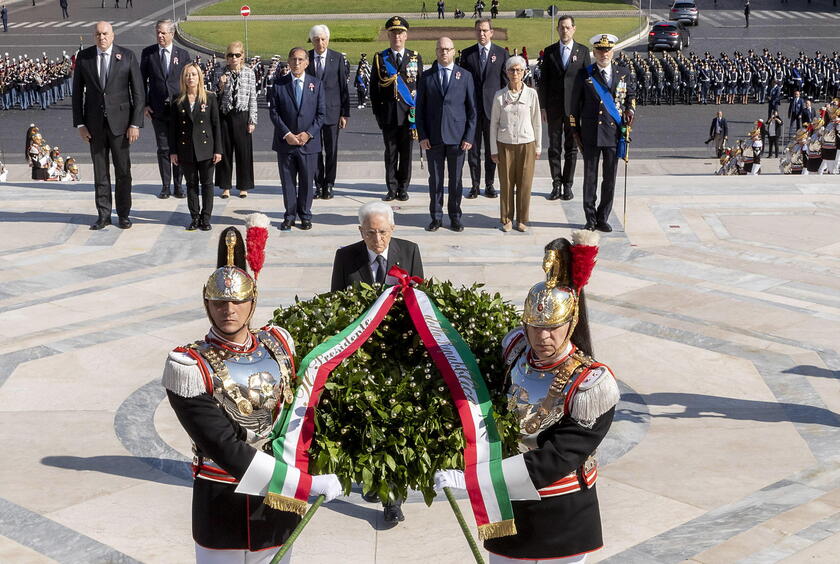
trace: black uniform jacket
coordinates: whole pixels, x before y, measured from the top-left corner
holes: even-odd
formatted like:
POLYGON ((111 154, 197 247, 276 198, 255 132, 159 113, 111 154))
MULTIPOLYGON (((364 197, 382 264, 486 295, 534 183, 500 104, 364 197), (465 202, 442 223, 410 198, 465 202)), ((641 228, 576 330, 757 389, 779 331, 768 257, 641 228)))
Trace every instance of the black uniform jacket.
POLYGON ((218 104, 216 96, 213 92, 207 92, 207 104, 202 104, 197 100, 191 110, 189 101, 185 99, 174 107, 169 123, 169 145, 172 151, 177 153, 180 162, 198 162, 211 159, 214 154, 222 154, 221 131, 218 104))
MULTIPOLYGON (((369 284, 373 283, 368 252, 364 241, 360 241, 351 245, 338 249, 335 256, 332 275, 331 291, 343 290, 356 283, 364 282, 369 284)), ((396 265, 405 270, 412 276, 423 277, 423 266, 418 246, 414 243, 406 240, 392 238, 389 244, 386 269, 396 265)))
POLYGON ((322 125, 336 125, 341 117, 349 117, 349 95, 348 80, 344 55, 328 48, 325 53, 325 63, 322 77, 317 77, 316 72, 315 54, 314 50, 309 50, 309 58, 310 62, 305 72, 320 79, 325 102, 326 115, 322 125))
POLYGON ((113 135, 124 135, 129 126, 143 127, 145 96, 141 73, 136 57, 131 50, 113 44, 105 88, 101 87, 98 70, 98 51, 96 45, 78 52, 73 78, 73 90, 72 103, 74 128, 84 124, 93 136, 104 134, 106 122, 113 135))
MULTIPOLYGON (((582 489, 574 493, 544 498, 538 501, 512 501, 517 534, 484 541, 484 547, 490 552, 512 558, 530 559, 557 558, 589 552, 600 548, 603 544, 600 516, 595 484, 588 488, 579 476, 582 489)), ((530 478, 537 489, 550 485, 582 466, 589 455, 594 452, 610 428, 616 408, 612 408, 597 419, 591 428, 582 426, 567 415, 559 422, 542 432, 537 438, 538 448, 525 453, 524 457, 530 478)))
POLYGON ((566 70, 563 68, 560 42, 549 45, 544 51, 540 79, 537 90, 541 109, 546 110, 548 119, 553 120, 567 117, 571 112, 572 97, 571 95, 578 73, 591 63, 589 48, 574 41, 566 70))
MULTIPOLYGON (((573 91, 570 117, 575 117, 573 126, 579 134, 584 145, 603 147, 615 147, 621 134, 620 127, 610 115, 591 81, 598 81, 602 86, 606 86, 596 65, 591 79, 585 68, 578 73, 575 87, 573 91)), ((626 95, 621 110, 622 115, 625 111, 635 109, 635 83, 631 78, 627 69, 612 63, 612 70, 610 92, 615 100, 618 84, 623 80, 626 87, 626 95)))
POLYGON ((488 121, 491 116, 493 98, 496 92, 507 85, 507 78, 505 70, 505 64, 510 55, 500 46, 491 42, 491 47, 488 54, 484 73, 481 72, 479 45, 476 43, 467 48, 462 52, 459 65, 471 73, 474 81, 477 112, 479 117, 483 114, 488 121))
MULTIPOLYGON (((380 85, 380 80, 386 79, 390 76, 386 70, 382 57, 382 52, 377 52, 374 58, 370 81, 370 97, 374 115, 380 128, 402 126, 408 120, 409 106, 403 100, 396 97, 396 84, 392 83, 386 86, 380 85)), ((418 52, 405 48, 398 71, 412 95, 416 96, 416 83, 423 71, 423 65, 422 58, 418 52), (406 71, 410 63, 416 64, 416 73, 410 76, 406 71)), ((392 66, 396 67, 392 52, 389 48, 386 54, 392 66)))

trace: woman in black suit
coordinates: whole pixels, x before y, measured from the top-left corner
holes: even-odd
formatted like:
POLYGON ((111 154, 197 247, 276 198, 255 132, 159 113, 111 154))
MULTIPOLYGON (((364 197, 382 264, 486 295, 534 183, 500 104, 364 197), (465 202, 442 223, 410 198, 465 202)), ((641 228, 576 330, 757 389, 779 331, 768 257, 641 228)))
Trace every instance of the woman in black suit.
POLYGON ((222 159, 222 146, 218 103, 215 94, 205 90, 203 72, 197 64, 191 63, 183 68, 180 83, 180 94, 175 103, 176 110, 169 124, 169 139, 172 152, 170 157, 173 164, 180 166, 187 184, 187 200, 192 222, 185 228, 191 231, 197 229, 207 231, 211 230, 210 220, 213 204, 213 175, 214 165, 222 159), (199 181, 201 186, 201 201, 199 205, 199 181))

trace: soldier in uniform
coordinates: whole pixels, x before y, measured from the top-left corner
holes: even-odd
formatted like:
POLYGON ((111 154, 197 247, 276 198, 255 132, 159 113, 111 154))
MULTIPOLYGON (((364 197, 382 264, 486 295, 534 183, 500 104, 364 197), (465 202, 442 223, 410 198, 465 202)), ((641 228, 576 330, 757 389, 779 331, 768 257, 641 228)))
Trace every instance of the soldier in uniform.
MULTIPOLYGON (((543 264, 547 279, 533 286, 526 297, 521 328, 514 329, 502 341, 503 361, 506 367, 509 404, 519 420, 519 455, 502 460, 503 477, 513 504, 515 534, 485 540, 484 546, 490 553, 489 564, 516 562, 585 562, 586 554, 602 547, 603 541, 596 488, 597 470, 596 450, 610 428, 620 393, 615 378, 609 368, 593 359, 584 288, 592 270, 597 252, 597 234, 584 231, 572 233, 573 244, 563 237, 547 244, 543 264)), ((457 469, 436 472, 436 487, 464 487, 463 474, 457 469)))
POLYGON ((627 70, 612 63, 613 50, 618 38, 609 34, 595 35, 591 40, 597 62, 588 66, 579 74, 573 93, 570 115, 570 121, 578 146, 582 149, 584 161, 583 205, 586 216, 586 230, 613 231, 608 221, 612 207, 618 159, 624 156, 623 151, 626 147, 624 136, 625 128, 632 124, 635 110, 635 84, 630 80, 627 70), (598 164, 603 156, 603 173, 600 204, 596 206, 597 194, 598 164))
MULTIPOLYGON (((170 404, 193 444, 193 492, 192 517, 197 563, 248 562, 268 563, 287 539, 299 521, 305 505, 296 499, 273 505, 284 510, 270 508, 259 493, 271 477, 276 462, 268 436, 275 421, 293 401, 294 343, 286 330, 271 324, 255 332, 249 328, 256 305, 256 270, 253 277, 247 272, 243 238, 235 227, 224 230, 220 239, 218 269, 212 273, 203 289, 204 306, 211 324, 209 331, 203 339, 173 350, 166 360, 162 379, 170 404)), ((311 495, 325 494, 329 501, 338 494, 341 488, 336 475, 312 476, 311 495)), ((261 229, 268 224, 268 218, 251 216, 249 229, 261 229)), ((282 562, 287 563, 291 556, 290 552, 282 562)))
POLYGON ((385 27, 388 32, 390 47, 375 54, 370 85, 370 97, 374 115, 383 134, 387 192, 382 200, 389 201, 396 199, 402 201, 409 200, 408 187, 410 183, 413 142, 416 137, 415 122, 415 100, 417 79, 424 69, 420 53, 404 48, 409 24, 402 16, 394 16, 386 22, 385 27))

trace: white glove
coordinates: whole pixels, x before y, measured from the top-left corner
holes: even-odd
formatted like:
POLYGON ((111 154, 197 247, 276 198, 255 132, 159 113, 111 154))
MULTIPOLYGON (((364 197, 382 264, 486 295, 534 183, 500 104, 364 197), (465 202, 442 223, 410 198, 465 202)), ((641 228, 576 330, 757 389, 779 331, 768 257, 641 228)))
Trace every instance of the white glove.
POLYGON ((434 473, 434 488, 436 492, 440 492, 445 488, 466 490, 466 486, 464 472, 461 470, 449 469, 451 470, 439 470, 434 473))
POLYGON ((328 474, 324 475, 313 475, 312 478, 311 495, 317 496, 322 494, 325 495, 325 502, 328 502, 334 499, 342 493, 343 489, 340 482, 335 474, 328 474))

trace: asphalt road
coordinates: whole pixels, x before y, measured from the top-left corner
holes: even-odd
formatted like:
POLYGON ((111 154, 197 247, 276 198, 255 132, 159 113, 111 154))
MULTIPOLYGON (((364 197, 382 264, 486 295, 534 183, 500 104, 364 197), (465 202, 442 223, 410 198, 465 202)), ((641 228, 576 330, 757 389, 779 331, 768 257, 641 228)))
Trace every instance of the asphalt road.
MULTIPOLYGON (((701 24, 691 29, 692 39, 690 50, 700 53, 768 48, 794 55, 801 50, 830 52, 839 48, 840 11, 828 0, 791 0, 787 3, 753 0, 750 29, 743 28, 742 2, 735 0, 719 0, 715 9, 712 0, 699 0, 701 24)), ((104 18, 115 23, 116 42, 137 52, 154 41, 154 20, 173 16, 173 2, 165 0, 136 0, 134 8, 113 8, 113 0, 106 0, 106 8, 101 9, 99 0, 70 0, 71 21, 62 22, 57 0, 37 0, 34 9, 29 0, 7 0, 12 28, 6 34, 0 33, 0 50, 13 54, 28 53, 32 56, 46 50, 48 56, 59 56, 62 50, 72 51, 79 46, 80 34, 85 47, 91 43, 92 22, 104 18)), ((668 106, 639 107, 633 138, 633 152, 647 158, 704 157, 710 155, 708 146, 703 145, 711 119, 718 108, 714 106, 668 106)), ((69 99, 44 111, 37 109, 0 112, 0 147, 8 163, 22 159, 24 133, 29 123, 38 123, 49 144, 61 146, 63 153, 75 156, 82 162, 89 161, 88 149, 73 129, 69 99)), ((341 134, 341 158, 347 160, 378 160, 382 155, 381 136, 369 109, 357 109, 353 103, 348 129, 341 134)), ((722 106, 729 121, 731 136, 745 134, 754 120, 766 117, 766 106, 750 105, 722 106)), ((260 124, 255 133, 256 160, 273 161, 274 153, 270 151, 272 133, 265 107, 260 109, 260 124)), ((144 129, 131 154, 135 162, 154 162, 155 146, 151 129, 144 129)), ((666 15, 670 2, 659 0, 649 4, 654 17, 666 15)), ((629 47, 628 51, 646 51, 646 39, 629 47)), ((185 1, 174 2, 176 16, 184 15, 185 1)), ((198 6, 194 0, 188 6, 198 6)))

